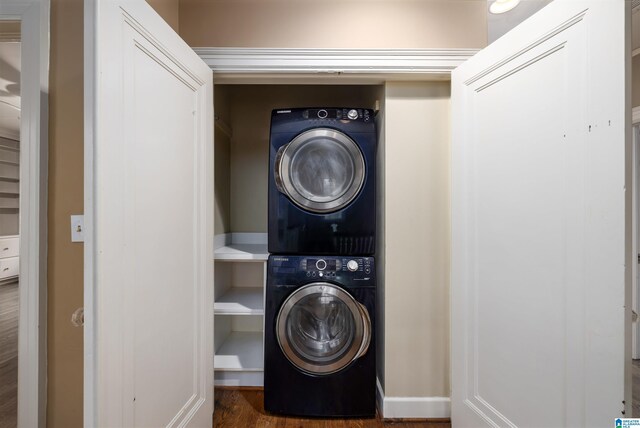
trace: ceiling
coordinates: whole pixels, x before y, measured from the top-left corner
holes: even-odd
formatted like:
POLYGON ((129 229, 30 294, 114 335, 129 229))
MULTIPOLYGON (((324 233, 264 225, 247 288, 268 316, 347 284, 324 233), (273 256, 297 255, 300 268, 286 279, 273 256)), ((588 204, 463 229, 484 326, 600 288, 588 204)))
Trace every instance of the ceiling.
POLYGON ((20 139, 20 67, 21 61, 20 46, 20 42, 12 41, 0 41, 0 137, 8 138, 16 140, 20 139))
POLYGON ((521 0, 520 4, 512 10, 505 13, 496 15, 489 12, 489 7, 493 0, 487 0, 488 44, 492 43, 503 35, 551 2, 553 0, 521 0))

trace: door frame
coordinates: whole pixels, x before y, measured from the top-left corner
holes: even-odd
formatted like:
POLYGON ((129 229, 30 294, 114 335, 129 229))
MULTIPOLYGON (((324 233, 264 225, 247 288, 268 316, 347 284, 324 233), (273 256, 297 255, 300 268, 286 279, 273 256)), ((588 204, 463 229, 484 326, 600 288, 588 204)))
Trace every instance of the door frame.
MULTIPOLYGON (((632 112, 632 184, 633 188, 631 193, 632 197, 632 254, 636 255, 631 266, 632 295, 633 309, 636 313, 640 313, 640 294, 638 278, 638 262, 637 255, 639 250, 638 243, 640 240, 638 224, 640 217, 638 202, 640 199, 640 170, 638 170, 638 161, 640 154, 640 138, 637 138, 636 127, 640 127, 640 107, 633 107, 632 112)), ((632 359, 640 359, 640 329, 639 322, 632 322, 632 359)))
POLYGON ((19 215, 20 231, 19 313, 18 378, 18 427, 44 427, 46 419, 46 381, 47 285, 46 280, 47 264, 47 187, 48 165, 48 108, 49 62, 49 0, 0 0, 0 20, 21 21, 21 67, 20 190, 19 215))

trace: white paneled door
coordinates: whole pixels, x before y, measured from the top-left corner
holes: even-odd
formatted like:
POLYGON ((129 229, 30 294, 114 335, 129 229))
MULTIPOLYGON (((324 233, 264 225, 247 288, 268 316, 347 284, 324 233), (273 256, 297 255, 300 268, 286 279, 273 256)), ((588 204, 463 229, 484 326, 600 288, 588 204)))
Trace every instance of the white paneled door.
POLYGON ((144 0, 87 0, 85 4, 86 82, 85 225, 87 232, 85 247, 85 427, 211 427, 213 408, 213 209, 212 72, 154 11, 144 0))
MULTIPOLYGON (((453 135, 452 170, 452 415, 453 427, 614 427, 614 418, 623 417, 625 394, 625 291, 629 289, 625 277, 625 259, 630 253, 625 247, 632 234, 625 232, 628 201, 625 161, 629 144, 630 116, 626 102, 627 19, 629 3, 622 0, 557 0, 452 72, 453 135)), ((625 414, 630 417, 630 401, 625 414)))

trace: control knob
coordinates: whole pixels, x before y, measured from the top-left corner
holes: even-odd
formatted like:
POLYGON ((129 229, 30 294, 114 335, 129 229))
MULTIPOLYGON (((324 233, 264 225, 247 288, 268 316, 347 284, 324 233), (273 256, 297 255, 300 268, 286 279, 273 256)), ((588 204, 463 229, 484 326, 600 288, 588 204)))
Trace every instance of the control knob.
POLYGON ((349 262, 348 260, 347 266, 348 270, 353 272, 354 271, 358 270, 358 263, 354 260, 350 260, 349 262))
POLYGON ((347 115, 349 119, 354 120, 358 118, 358 114, 357 110, 353 109, 351 109, 348 113, 347 115))
POLYGON ((316 261, 316 268, 321 271, 325 269, 327 267, 327 263, 325 260, 321 259, 320 259, 316 261))

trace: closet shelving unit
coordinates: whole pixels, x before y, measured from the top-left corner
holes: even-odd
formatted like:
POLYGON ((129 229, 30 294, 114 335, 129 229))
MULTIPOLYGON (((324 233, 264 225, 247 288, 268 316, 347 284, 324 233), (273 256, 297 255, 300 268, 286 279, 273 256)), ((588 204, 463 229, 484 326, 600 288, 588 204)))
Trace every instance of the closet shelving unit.
POLYGON ((261 386, 263 382, 264 300, 267 253, 266 234, 240 233, 233 233, 218 236, 214 254, 215 264, 215 298, 214 302, 215 328, 214 344, 216 349, 214 363, 216 385, 239 386, 261 386))
POLYGON ((19 204, 19 147, 0 143, 0 214, 18 214, 19 204))
MULTIPOLYGON (((267 235, 263 233, 227 233, 216 236, 214 244, 215 276, 214 311, 214 345, 215 349, 214 366, 214 379, 216 385, 234 386, 262 386, 264 366, 264 311, 267 252, 267 235)), ((216 135, 230 142, 233 135, 231 127, 217 116, 215 120, 216 135)))

